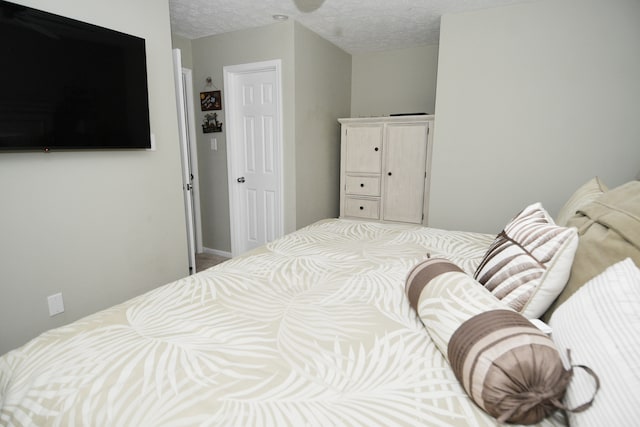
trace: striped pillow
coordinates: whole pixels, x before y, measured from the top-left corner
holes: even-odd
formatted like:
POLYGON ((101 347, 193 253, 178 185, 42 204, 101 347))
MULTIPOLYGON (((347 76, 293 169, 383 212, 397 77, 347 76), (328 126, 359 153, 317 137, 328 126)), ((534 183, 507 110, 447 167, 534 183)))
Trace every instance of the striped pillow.
POLYGON ((407 277, 405 289, 411 304, 415 308, 433 342, 450 364, 457 379, 473 401, 486 411, 503 422, 538 422, 556 409, 571 374, 565 370, 554 344, 551 339, 520 314, 514 312, 452 262, 442 259, 433 258, 417 264, 407 277))
POLYGON ((536 318, 543 314, 561 292, 567 283, 578 242, 577 229, 557 226, 540 203, 535 203, 526 208, 512 220, 498 236, 488 250, 473 276, 495 295, 509 306, 529 318, 536 318))
MULTIPOLYGON (((640 418, 640 406, 637 401, 640 388, 640 270, 629 257, 611 266, 589 281, 559 307, 551 316, 552 338, 558 347, 571 349, 572 363, 588 365, 596 372, 601 381, 601 387, 591 407, 582 413, 569 413, 570 426, 626 426, 637 425, 640 418)), ((592 378, 577 370, 565 396, 565 405, 573 407, 590 398, 593 393, 594 383, 592 378)))
POLYGON ((465 274, 462 269, 455 264, 443 258, 428 258, 414 266, 407 276, 405 284, 405 291, 408 297, 410 305, 414 310, 418 311, 418 305, 422 292, 428 283, 438 275, 448 272, 455 272, 465 274))
POLYGON ((464 322, 453 334, 449 343, 447 357, 458 380, 475 403, 501 422, 529 424, 537 423, 557 410, 572 375, 572 371, 565 370, 559 353, 551 339, 520 314, 507 310, 492 310, 477 315, 464 322))

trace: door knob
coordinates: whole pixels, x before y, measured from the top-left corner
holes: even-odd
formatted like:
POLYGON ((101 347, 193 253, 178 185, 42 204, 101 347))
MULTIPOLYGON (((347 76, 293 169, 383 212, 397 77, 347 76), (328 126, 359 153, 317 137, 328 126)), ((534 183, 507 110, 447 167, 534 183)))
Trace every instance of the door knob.
POLYGON ((240 183, 244 183, 245 181, 245 177, 239 177, 241 178, 237 178, 237 182, 240 183))

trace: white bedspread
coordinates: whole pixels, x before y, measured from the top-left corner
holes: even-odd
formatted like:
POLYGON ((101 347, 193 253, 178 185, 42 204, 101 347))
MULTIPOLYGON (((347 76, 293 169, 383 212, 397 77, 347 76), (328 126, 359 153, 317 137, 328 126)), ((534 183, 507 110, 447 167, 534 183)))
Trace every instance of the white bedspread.
POLYGON ((246 255, 156 289, 124 303, 49 332, 0 358, 0 425, 81 426, 171 426, 196 425, 245 426, 423 425, 489 426, 497 422, 472 404, 409 304, 404 293, 404 281, 409 270, 428 255, 446 257, 471 273, 494 237, 481 234, 445 231, 415 226, 328 219, 312 225, 246 255))

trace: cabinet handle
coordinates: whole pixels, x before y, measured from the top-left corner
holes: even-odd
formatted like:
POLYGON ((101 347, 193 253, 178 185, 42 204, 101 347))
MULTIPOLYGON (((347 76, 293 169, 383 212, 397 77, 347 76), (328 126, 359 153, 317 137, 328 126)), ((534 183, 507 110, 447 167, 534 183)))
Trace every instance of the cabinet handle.
POLYGON ((388 176, 392 176, 392 172, 388 172, 388 176))
POLYGON ((376 147, 375 146, 374 151, 378 152, 376 151, 379 151, 379 149, 380 148, 376 147))

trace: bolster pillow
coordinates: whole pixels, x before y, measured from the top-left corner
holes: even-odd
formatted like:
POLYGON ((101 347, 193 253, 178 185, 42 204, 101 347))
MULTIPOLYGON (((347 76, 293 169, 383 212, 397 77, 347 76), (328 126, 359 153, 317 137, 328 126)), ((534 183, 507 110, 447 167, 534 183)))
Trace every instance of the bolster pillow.
POLYGON ((410 301, 437 347, 448 361, 460 384, 475 403, 488 413, 502 422, 528 424, 537 423, 560 407, 562 399, 571 377, 572 371, 565 370, 559 353, 552 340, 524 317, 508 307, 494 296, 483 286, 452 263, 442 259, 429 259, 417 265, 407 276, 406 291, 410 301))

